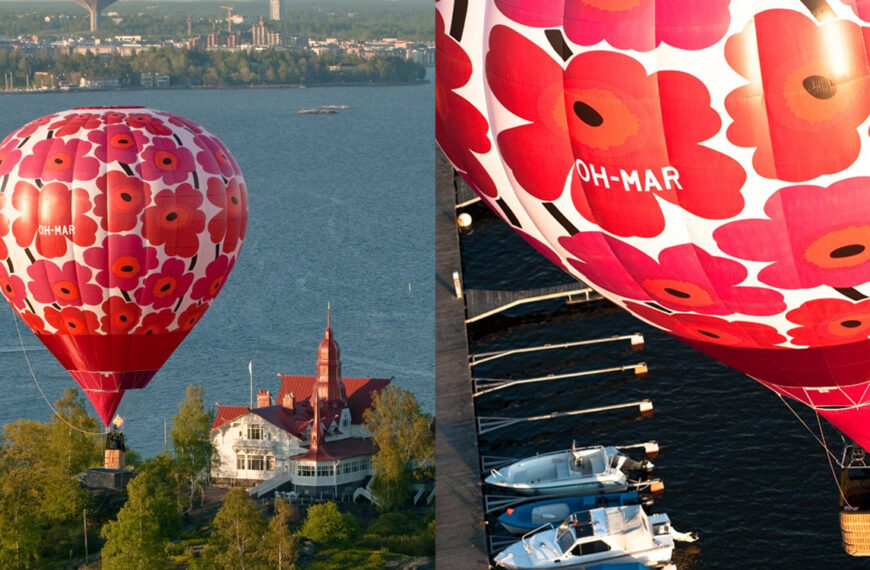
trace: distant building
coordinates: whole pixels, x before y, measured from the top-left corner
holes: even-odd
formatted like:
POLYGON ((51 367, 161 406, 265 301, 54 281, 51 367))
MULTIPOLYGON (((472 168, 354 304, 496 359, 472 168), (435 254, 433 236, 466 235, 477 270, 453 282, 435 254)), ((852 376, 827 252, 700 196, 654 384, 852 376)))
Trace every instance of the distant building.
POLYGON ((95 89, 116 88, 120 87, 120 82, 118 78, 88 78, 83 76, 81 77, 79 86, 82 88, 95 89))
POLYGON ((280 375, 281 384, 275 404, 268 390, 259 390, 255 407, 218 405, 216 417, 211 430, 211 440, 217 452, 217 460, 211 475, 217 484, 252 485, 270 480, 273 487, 286 487, 301 494, 322 494, 339 495, 363 485, 370 476, 373 447, 370 433, 363 422, 363 412, 370 407, 373 394, 387 386, 393 379, 357 378, 342 378, 339 348, 328 322, 324 337, 318 348, 317 376, 280 375))
POLYGON ((270 0, 270 20, 280 21, 284 19, 284 6, 283 0, 270 0))
POLYGON ((257 24, 253 25, 251 29, 252 39, 252 44, 256 47, 275 47, 283 45, 280 33, 271 29, 261 18, 257 24))
POLYGON ((142 72, 140 76, 140 86, 147 88, 161 88, 168 87, 170 83, 170 75, 159 74, 148 72, 142 72))

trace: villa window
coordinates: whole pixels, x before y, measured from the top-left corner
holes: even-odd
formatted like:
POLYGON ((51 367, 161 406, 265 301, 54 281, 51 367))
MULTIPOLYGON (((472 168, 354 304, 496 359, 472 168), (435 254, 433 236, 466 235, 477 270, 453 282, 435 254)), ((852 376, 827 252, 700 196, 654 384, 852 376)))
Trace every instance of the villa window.
POLYGON ((272 472, 275 468, 275 460, 274 456, 267 456, 266 459, 266 469, 272 472))
POLYGON ((262 471, 264 468, 264 457, 260 455, 253 455, 248 457, 248 469, 253 470, 262 471))
POLYGON ((330 477, 334 475, 334 470, 332 465, 317 465, 317 477, 330 477))
POLYGON ((236 460, 237 458, 236 466, 237 470, 244 470, 245 468, 245 456, 242 454, 238 454, 236 460))
POLYGON ((314 466, 308 465, 299 465, 296 472, 297 476, 304 477, 313 477, 315 474, 315 470, 314 466))
POLYGON ((261 426, 257 424, 252 424, 247 426, 247 439, 254 440, 258 440, 262 439, 262 433, 261 426))

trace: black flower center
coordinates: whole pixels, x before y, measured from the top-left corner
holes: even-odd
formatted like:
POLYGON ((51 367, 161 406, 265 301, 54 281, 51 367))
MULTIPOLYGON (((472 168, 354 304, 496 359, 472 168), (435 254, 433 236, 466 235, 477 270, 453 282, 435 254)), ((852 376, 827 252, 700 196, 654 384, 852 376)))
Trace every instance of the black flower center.
POLYGON ((72 329, 78 328, 75 322, 70 321, 70 322, 67 323, 67 326, 72 329))
POLYGON ((812 75, 805 78, 802 83, 806 91, 812 96, 819 99, 830 99, 836 94, 837 86, 833 80, 827 77, 819 75, 812 75))
POLYGON ((52 161, 56 164, 59 165, 63 164, 64 160, 60 158, 56 158, 52 161))
POLYGON ((676 297, 683 299, 689 298, 691 295, 685 292, 678 290, 670 288, 665 288, 664 291, 669 294, 676 297))
POLYGON ((126 192, 121 192, 120 197, 123 201, 128 202, 132 202, 132 195, 126 192))
POLYGON ((843 258, 858 255, 865 251, 866 246, 859 244, 852 244, 840 247, 834 250, 829 254, 831 258, 843 258))
POLYGON ((237 197, 233 196, 230 200, 231 201, 233 205, 238 205, 239 201, 237 197))
POLYGON ((175 212, 171 212, 166 216, 166 220, 171 222, 176 220, 178 218, 178 214, 175 212))
POLYGON ((69 289, 65 287, 61 287, 60 290, 63 294, 70 294, 70 290, 69 289))
POLYGON ((134 268, 133 267, 129 265, 126 265, 121 267, 121 271, 125 273, 129 273, 133 271, 134 268))
POLYGON ((603 123, 603 118, 594 108, 582 101, 576 101, 573 106, 574 112, 580 120, 590 126, 595 127, 601 126, 603 123))
POLYGON ((120 315, 119 318, 120 321, 124 323, 127 322, 128 318, 126 315, 120 315))
POLYGON ((166 292, 170 290, 172 286, 170 283, 165 283, 160 289, 161 292, 166 292))
POLYGON ((165 165, 171 165, 173 162, 172 158, 166 157, 162 159, 162 163, 165 165))
POLYGON ((859 327, 862 323, 861 321, 857 320, 845 320, 847 321, 843 321, 840 323, 843 327, 850 328, 854 328, 859 327))

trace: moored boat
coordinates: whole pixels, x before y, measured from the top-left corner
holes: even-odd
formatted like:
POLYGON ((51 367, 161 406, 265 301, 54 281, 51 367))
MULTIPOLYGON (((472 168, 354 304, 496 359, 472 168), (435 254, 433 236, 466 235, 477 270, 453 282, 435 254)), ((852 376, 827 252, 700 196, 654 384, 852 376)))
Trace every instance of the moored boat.
POLYGON ((614 446, 592 446, 583 448, 572 447, 571 449, 538 455, 518 461, 499 470, 494 469, 484 481, 488 484, 528 495, 560 496, 569 495, 595 494, 627 491, 630 485, 629 474, 634 471, 647 473, 652 470, 653 464, 646 460, 638 462, 619 452, 614 446))
POLYGON ((529 570, 559 568, 583 568, 603 564, 640 563, 648 566, 668 563, 672 557, 675 540, 695 540, 694 535, 680 533, 672 529, 667 514, 646 515, 640 505, 626 506, 594 509, 574 515, 556 527, 548 524, 546 529, 528 534, 495 556, 495 562, 499 567, 517 570, 529 570))
MULTIPOLYGON (((636 490, 620 493, 565 497, 537 501, 509 508, 497 518, 498 522, 509 532, 517 535, 521 535, 550 523, 558 524, 567 519, 570 515, 595 508, 619 506, 641 503, 641 498, 636 490)), ((648 496, 643 498, 651 500, 648 496)))

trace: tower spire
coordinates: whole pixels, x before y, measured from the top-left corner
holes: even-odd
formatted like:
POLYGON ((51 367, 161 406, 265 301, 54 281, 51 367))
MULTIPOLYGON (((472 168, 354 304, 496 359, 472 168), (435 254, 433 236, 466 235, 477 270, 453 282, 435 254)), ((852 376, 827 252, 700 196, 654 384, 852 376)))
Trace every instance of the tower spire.
POLYGON ((327 329, 330 329, 331 313, 331 306, 330 301, 328 301, 327 306, 327 329))

